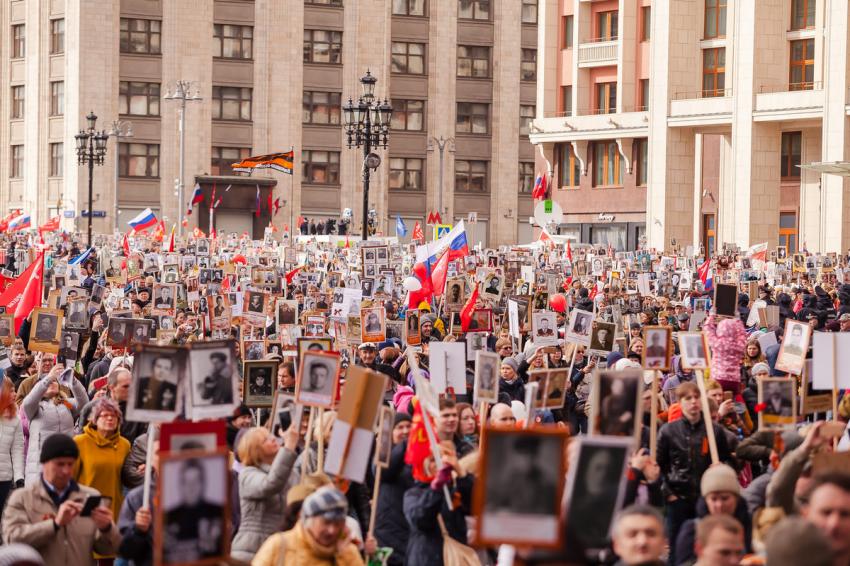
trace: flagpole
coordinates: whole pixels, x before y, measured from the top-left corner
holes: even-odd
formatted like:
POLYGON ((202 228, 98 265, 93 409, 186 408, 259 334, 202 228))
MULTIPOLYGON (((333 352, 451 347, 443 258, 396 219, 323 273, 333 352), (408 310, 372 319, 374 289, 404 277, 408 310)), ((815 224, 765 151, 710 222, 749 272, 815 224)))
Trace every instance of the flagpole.
POLYGON ((294 242, 294 204, 295 206, 294 197, 294 165, 295 161, 294 150, 294 145, 290 145, 290 151, 292 154, 292 168, 290 174, 290 191, 289 195, 290 207, 290 221, 289 226, 290 242, 294 242))

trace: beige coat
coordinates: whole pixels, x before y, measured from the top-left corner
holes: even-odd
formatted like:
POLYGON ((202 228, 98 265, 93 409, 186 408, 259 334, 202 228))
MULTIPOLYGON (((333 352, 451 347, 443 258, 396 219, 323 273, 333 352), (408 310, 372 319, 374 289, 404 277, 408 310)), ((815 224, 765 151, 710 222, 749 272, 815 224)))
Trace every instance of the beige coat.
MULTIPOLYGON (((58 532, 54 530, 53 519, 58 511, 41 480, 30 485, 14 491, 10 495, 2 517, 4 543, 23 543, 31 546, 41 554, 46 564, 52 565, 81 566, 96 564, 92 553, 96 552, 100 555, 115 555, 121 540, 120 534, 114 523, 109 531, 100 532, 91 517, 77 517, 64 527, 60 527, 58 532)), ((68 499, 83 503, 88 495, 98 495, 97 491, 86 486, 79 486, 79 491, 74 492, 68 499)))

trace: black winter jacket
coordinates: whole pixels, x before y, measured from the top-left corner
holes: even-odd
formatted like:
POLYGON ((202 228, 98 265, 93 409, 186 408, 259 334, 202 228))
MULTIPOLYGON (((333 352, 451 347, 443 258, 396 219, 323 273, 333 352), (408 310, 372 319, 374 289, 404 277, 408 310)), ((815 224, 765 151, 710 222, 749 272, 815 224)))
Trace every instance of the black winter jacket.
POLYGON ((442 516, 449 535, 460 543, 467 544, 467 529, 465 517, 470 511, 471 496, 473 481, 469 475, 457 480, 454 490, 460 494, 462 503, 458 509, 449 510, 443 490, 433 491, 428 484, 418 482, 404 494, 404 514, 410 528, 410 532, 406 555, 406 566, 443 566, 443 539, 437 518, 438 513, 442 516))
MULTIPOLYGON (((702 419, 692 425, 685 417, 665 425, 659 431, 657 443, 657 460, 664 480, 663 487, 665 496, 674 495, 682 499, 694 501, 699 497, 701 477, 711 464, 711 459, 704 425, 702 419)), ((720 462, 729 463, 732 459, 732 454, 727 442, 727 438, 721 426, 712 422, 714 428, 720 462)))
MULTIPOLYGON (((677 565, 691 564, 696 561, 694 546, 698 521, 709 514, 704 498, 700 498, 697 504, 697 519, 689 519, 682 526, 677 536, 675 557, 677 565)), ((752 552, 751 544, 752 534, 752 523, 746 501, 739 496, 734 514, 734 518, 738 520, 744 528, 744 540, 746 553, 752 552)))
POLYGON ((393 552, 388 561, 388 566, 402 566, 405 562, 406 553, 409 535, 409 527, 405 518, 403 506, 405 492, 415 484, 410 467, 405 464, 405 454, 408 442, 404 441, 393 447, 390 458, 389 466, 381 471, 381 483, 376 510, 375 530, 374 534, 381 547, 392 547, 393 552))

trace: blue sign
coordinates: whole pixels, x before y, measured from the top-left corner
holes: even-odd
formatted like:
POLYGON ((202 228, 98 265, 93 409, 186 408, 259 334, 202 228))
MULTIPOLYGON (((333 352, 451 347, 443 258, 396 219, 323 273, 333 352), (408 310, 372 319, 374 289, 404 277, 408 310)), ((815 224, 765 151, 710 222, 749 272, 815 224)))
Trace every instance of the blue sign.
MULTIPOLYGON (((96 210, 91 212, 91 216, 94 218, 105 218, 106 216, 106 211, 102 211, 96 210)), ((89 216, 89 212, 88 210, 84 210, 81 212, 81 216, 85 218, 89 216)))
POLYGON ((76 215, 75 210, 64 210, 63 213, 64 218, 74 218, 76 215))

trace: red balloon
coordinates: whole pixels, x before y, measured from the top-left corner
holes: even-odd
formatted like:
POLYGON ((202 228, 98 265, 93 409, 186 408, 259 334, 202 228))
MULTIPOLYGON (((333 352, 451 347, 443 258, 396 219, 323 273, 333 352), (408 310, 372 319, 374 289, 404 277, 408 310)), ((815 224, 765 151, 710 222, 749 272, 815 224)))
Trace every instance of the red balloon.
POLYGON ((556 311, 562 313, 566 313, 567 304, 565 296, 562 294, 556 294, 551 296, 549 302, 550 306, 556 311))
POLYGON ((247 264, 247 261, 243 254, 238 254, 233 257, 232 262, 235 264, 239 263, 242 264, 247 264))

